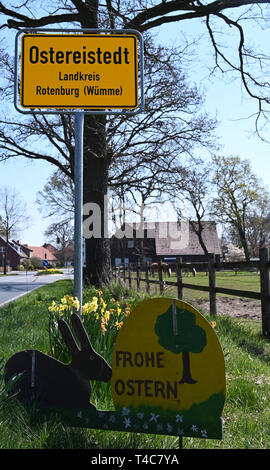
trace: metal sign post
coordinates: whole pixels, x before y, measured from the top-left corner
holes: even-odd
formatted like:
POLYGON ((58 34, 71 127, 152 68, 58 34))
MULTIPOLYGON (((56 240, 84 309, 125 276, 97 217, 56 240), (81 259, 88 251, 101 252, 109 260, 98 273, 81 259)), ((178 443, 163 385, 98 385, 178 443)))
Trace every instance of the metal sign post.
POLYGON ((75 182, 74 249, 74 295, 80 302, 80 315, 82 315, 83 257, 83 219, 83 140, 84 114, 100 114, 113 115, 128 114, 132 115, 141 112, 144 107, 143 80, 143 45, 142 36, 136 30, 78 29, 42 29, 30 28, 17 32, 15 46, 15 62, 14 105, 18 112, 25 114, 59 114, 64 113, 75 114, 75 155, 74 170, 75 182))
POLYGON ((82 300, 83 280, 82 257, 82 217, 83 195, 83 138, 84 116, 84 111, 77 111, 75 114, 75 163, 74 167, 75 185, 75 206, 74 229, 74 296, 78 298, 80 305, 79 314, 82 315, 82 300))

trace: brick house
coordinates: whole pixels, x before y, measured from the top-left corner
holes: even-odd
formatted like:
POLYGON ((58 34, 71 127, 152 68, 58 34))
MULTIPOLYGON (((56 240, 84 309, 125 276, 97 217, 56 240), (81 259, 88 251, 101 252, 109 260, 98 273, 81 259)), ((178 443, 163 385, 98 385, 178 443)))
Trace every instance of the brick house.
MULTIPOLYGON (((190 223, 168 222, 149 222, 144 224, 143 227, 139 224, 127 224, 117 231, 111 239, 111 257, 112 265, 115 266, 122 264, 126 265, 130 263, 149 264, 160 261, 168 262, 175 262, 176 256, 181 256, 183 261, 187 263, 206 261, 206 257, 197 236, 190 223)), ((209 253, 214 253, 219 260, 222 254, 215 222, 210 221, 203 223, 202 237, 209 253)))
MULTIPOLYGON (((13 240, 12 240, 8 242, 7 259, 7 265, 8 271, 12 270, 13 269, 17 269, 18 267, 24 260, 29 258, 29 254, 31 250, 25 250, 23 246, 13 240)), ((4 254, 6 243, 6 239, 2 236, 0 236, 0 272, 3 272, 4 266, 4 254)))
MULTIPOLYGON (((42 260, 47 260, 49 264, 56 265, 59 263, 58 256, 58 250, 51 244, 45 244, 42 246, 31 246, 27 244, 22 244, 17 240, 10 240, 8 246, 7 262, 7 266, 11 269, 18 269, 19 265, 23 263, 24 260, 30 260, 33 256, 42 260)), ((4 257, 5 238, 2 236, 0 236, 0 272, 3 271, 4 257)), ((68 256, 71 258, 72 255, 68 252, 68 256)))
POLYGON ((32 251, 27 244, 22 244, 18 241, 20 240, 12 240, 12 243, 18 246, 19 246, 23 253, 24 252, 26 254, 27 258, 30 258, 31 256, 32 251))

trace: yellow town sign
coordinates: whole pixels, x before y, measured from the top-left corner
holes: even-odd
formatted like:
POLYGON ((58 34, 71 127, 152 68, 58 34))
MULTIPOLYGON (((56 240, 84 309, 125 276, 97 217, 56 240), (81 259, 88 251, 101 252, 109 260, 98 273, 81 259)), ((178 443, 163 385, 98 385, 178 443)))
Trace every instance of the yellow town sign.
POLYGON ((137 35, 132 33, 122 34, 68 34, 64 35, 56 34, 25 34, 21 37, 21 84, 20 91, 21 107, 26 108, 86 109, 111 109, 115 108, 128 109, 134 109, 138 107, 138 62, 137 45, 138 39, 137 35))

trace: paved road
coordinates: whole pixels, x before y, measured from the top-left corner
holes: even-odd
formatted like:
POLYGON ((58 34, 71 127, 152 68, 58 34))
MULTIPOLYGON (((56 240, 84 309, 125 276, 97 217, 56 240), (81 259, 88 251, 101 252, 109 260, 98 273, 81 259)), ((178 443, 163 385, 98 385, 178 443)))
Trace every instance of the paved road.
POLYGON ((0 276, 0 307, 38 288, 61 279, 73 279, 73 270, 69 269, 63 270, 64 274, 58 275, 50 275, 38 276, 34 273, 30 273, 20 272, 16 275, 0 276))

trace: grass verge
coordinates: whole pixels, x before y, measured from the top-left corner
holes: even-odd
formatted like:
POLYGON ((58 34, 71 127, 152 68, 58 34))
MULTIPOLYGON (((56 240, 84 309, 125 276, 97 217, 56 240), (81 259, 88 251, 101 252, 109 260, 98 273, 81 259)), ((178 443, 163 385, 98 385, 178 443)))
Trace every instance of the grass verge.
MULTIPOLYGON (((270 425, 270 343, 261 336, 261 322, 231 318, 223 316, 215 318, 217 334, 224 352, 226 367, 227 391, 225 406, 223 412, 223 440, 184 438, 183 443, 185 449, 270 449, 270 438, 268 430, 270 425)), ((37 421, 34 410, 27 410, 14 398, 5 399, 3 392, 0 396, 0 449, 178 449, 178 438, 174 437, 74 428, 68 427, 57 421, 41 422, 37 421)), ((13 354, 23 349, 34 348, 47 353, 50 348, 48 329, 48 307, 53 300, 58 301, 66 294, 72 295, 72 283, 68 280, 61 280, 37 290, 0 309, 0 334, 1 356, 4 362, 13 354)), ((109 384, 94 382, 91 400, 100 409, 108 410, 113 409, 109 384)), ((142 298, 138 294, 118 284, 114 284, 104 293, 104 297, 109 296, 130 302, 134 307, 142 298)), ((88 300, 93 294, 93 290, 90 288, 84 291, 84 299, 88 300)), ((210 322, 214 319, 206 316, 210 322)), ((111 342, 113 338, 107 338, 111 342)))

